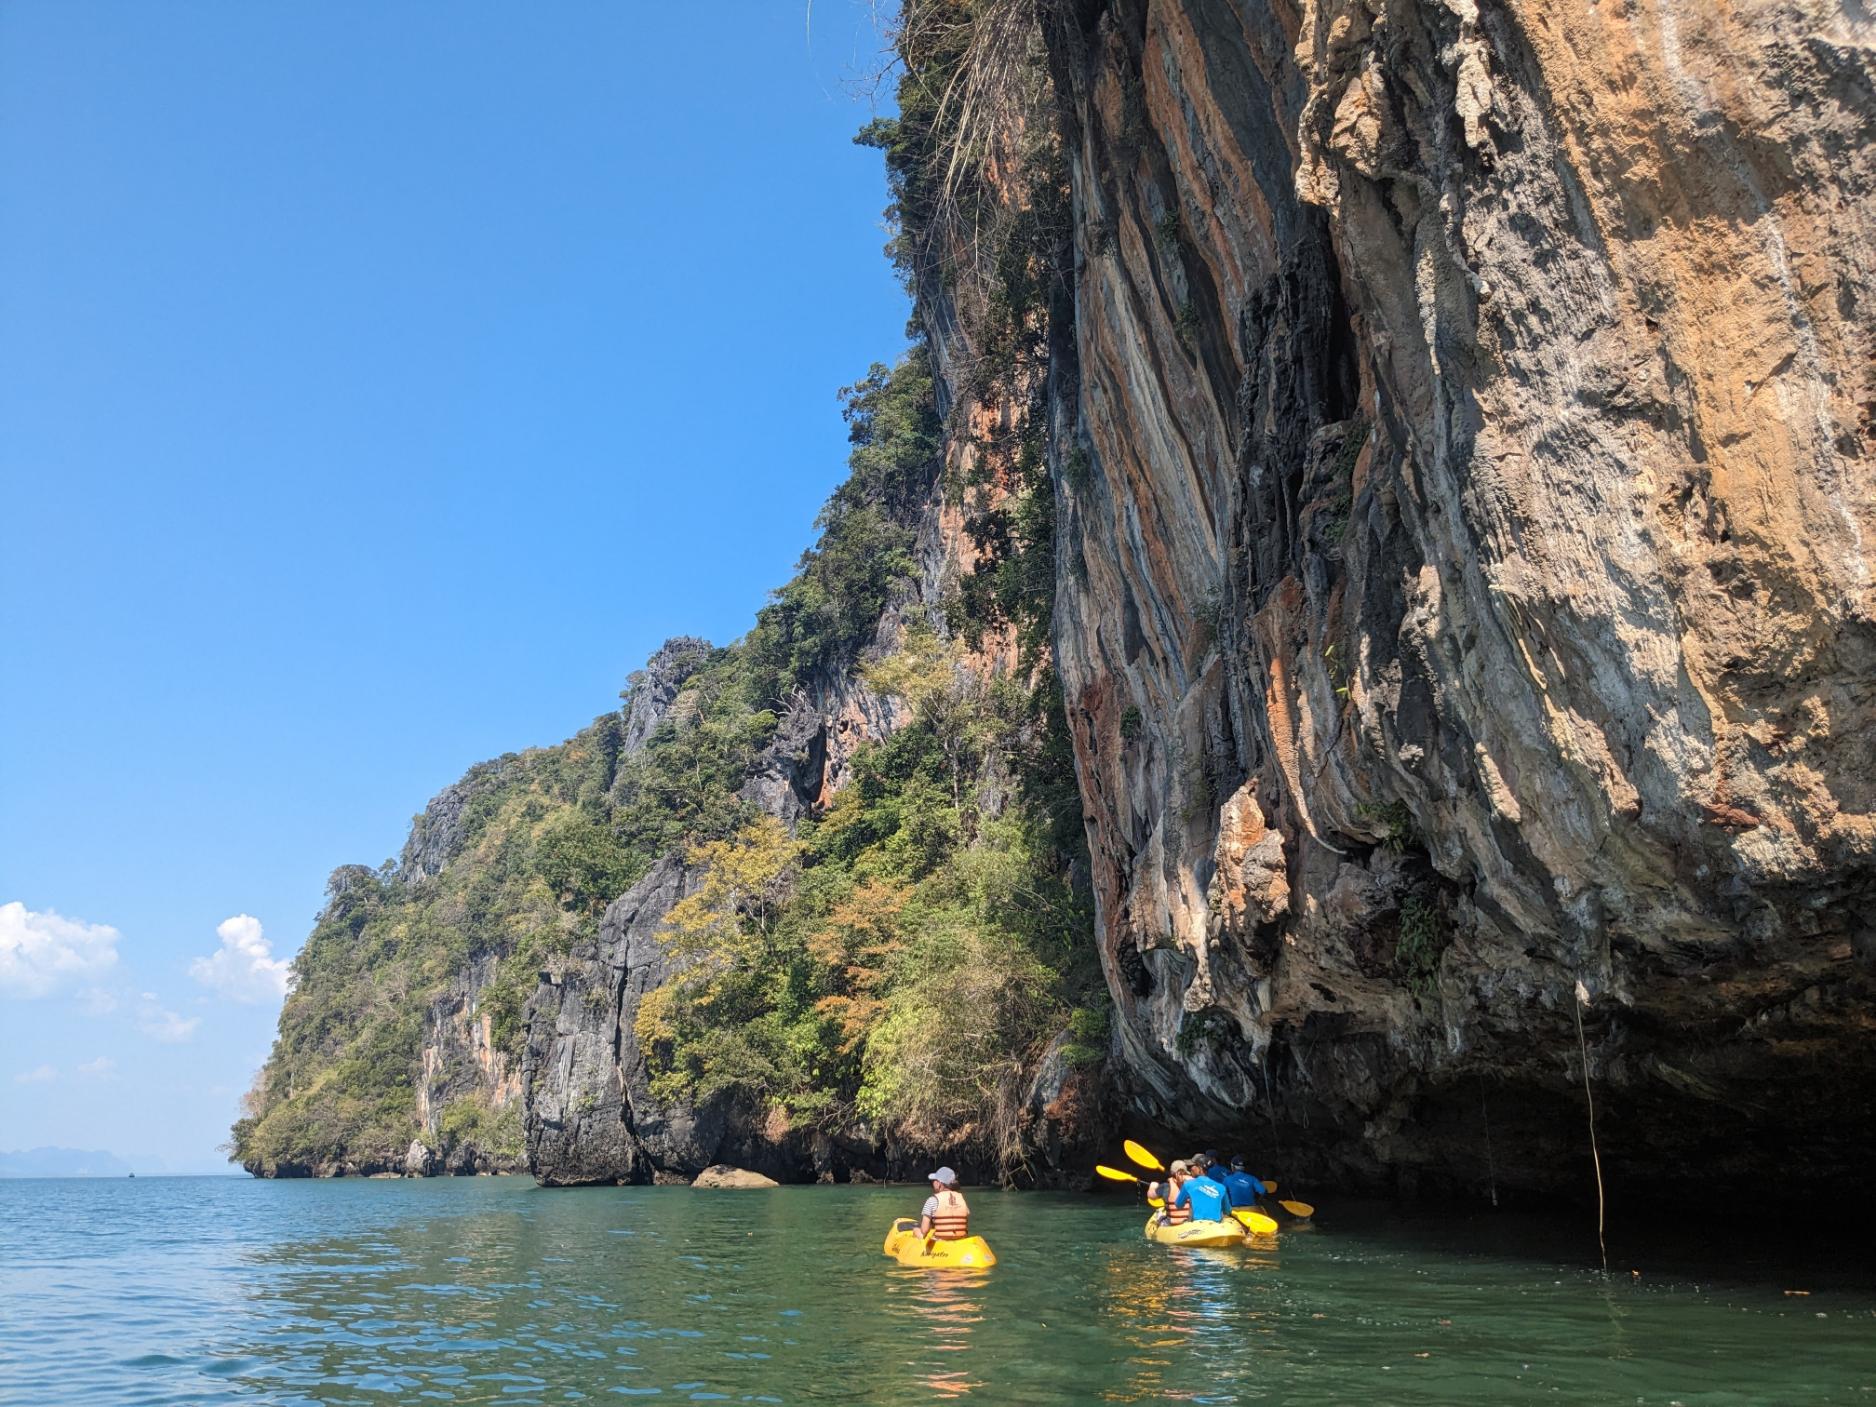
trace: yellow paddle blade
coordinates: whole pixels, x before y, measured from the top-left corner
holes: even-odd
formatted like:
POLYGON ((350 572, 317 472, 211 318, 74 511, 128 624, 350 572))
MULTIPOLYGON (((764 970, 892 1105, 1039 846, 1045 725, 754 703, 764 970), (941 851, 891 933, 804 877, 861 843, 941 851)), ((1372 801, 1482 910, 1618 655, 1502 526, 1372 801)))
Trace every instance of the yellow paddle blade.
POLYGON ((1274 1195, 1278 1189, 1278 1185, 1275 1180, 1267 1179, 1259 1179, 1261 1180, 1265 1195, 1274 1195))
POLYGON ((1291 1200, 1280 1200, 1279 1204, 1293 1216, 1306 1219, 1313 1216, 1315 1210, 1313 1206, 1304 1202, 1291 1200))
POLYGON ((1142 1168, 1162 1172, 1163 1166, 1160 1160, 1138 1143, 1131 1140, 1123 1140, 1123 1149, 1129 1159, 1142 1168))
POLYGON ((1142 1180, 1127 1172, 1103 1165, 1096 1165, 1095 1170, 1098 1176, 1111 1180, 1138 1183, 1142 1180))
POLYGON ((1232 1215, 1251 1231, 1264 1234, 1275 1233, 1278 1229, 1278 1223, 1267 1215, 1246 1209, 1234 1209, 1232 1215))
POLYGON ((1146 1200, 1148 1205, 1157 1208, 1163 1208, 1165 1204, 1164 1199, 1160 1197, 1149 1196, 1146 1200))

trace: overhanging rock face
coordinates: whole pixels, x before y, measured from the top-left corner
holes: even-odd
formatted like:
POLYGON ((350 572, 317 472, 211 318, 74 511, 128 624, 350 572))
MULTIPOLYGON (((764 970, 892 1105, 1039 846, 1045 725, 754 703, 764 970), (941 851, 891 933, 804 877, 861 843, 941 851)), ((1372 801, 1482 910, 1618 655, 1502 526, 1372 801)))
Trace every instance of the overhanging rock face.
MULTIPOLYGON (((954 23, 1041 24, 1014 129, 976 193, 1032 241, 1004 249, 1029 295, 986 337, 1001 290, 955 226, 907 243, 950 442, 911 496, 915 560, 855 658, 798 679, 735 795, 786 826, 816 813, 910 716, 859 665, 897 652, 914 626, 944 630, 963 581, 992 559, 956 489, 1008 493, 1008 454, 1044 419, 1055 519, 1034 527, 1055 573, 1053 637, 1086 825, 1098 951, 1117 1013, 1105 1067, 1059 1036, 1026 1079, 1019 1157, 984 1162, 1034 1180, 1085 1177, 1087 1146, 1113 1115, 1250 1150, 1287 1179, 1586 1191, 1588 1084, 1615 1195, 1729 1196, 1742 1175, 1859 1191, 1876 1147, 1876 351, 1876 25, 1830 0, 985 0, 954 23), (999 340, 1025 345, 1021 369, 993 374, 999 340)), ((881 1131, 859 1118, 799 1129, 760 1100, 659 1101, 634 1028, 642 998, 673 976, 663 922, 699 879, 672 848, 542 975, 517 1080, 485 1009, 507 936, 469 953, 429 1007, 415 1114, 433 1137, 454 1105, 524 1113, 528 1167, 547 1184, 687 1179, 718 1161, 789 1180, 907 1175, 985 1147, 981 1128, 881 1131)), ((419 817, 396 873, 342 869, 324 922, 335 967, 368 923, 475 858, 467 845, 489 799, 549 754, 531 752, 477 767, 419 817)), ((615 735, 623 757, 696 715, 705 642, 675 639, 635 679, 615 735)), ((453 1164, 402 1136, 329 1162, 256 1166, 277 1174, 506 1168, 513 1142, 462 1143, 453 1164)), ((1003 626, 966 655, 986 681, 1028 668, 1003 626)))
POLYGON ((1597 1089, 1606 1161, 1656 1182, 1776 1161, 1795 1176, 1847 1183, 1870 1152, 1876 1073, 1876 651, 1870 546, 1876 539, 1872 27, 1831 5, 1350 0, 1125 0, 1049 7, 1049 44, 1068 137, 1076 226, 1074 363, 1056 366, 1052 412, 1062 518, 1056 633, 1093 852, 1100 932, 1133 1106, 1142 1116, 1270 1141, 1354 1176, 1581 1185, 1584 1056, 1597 1089))

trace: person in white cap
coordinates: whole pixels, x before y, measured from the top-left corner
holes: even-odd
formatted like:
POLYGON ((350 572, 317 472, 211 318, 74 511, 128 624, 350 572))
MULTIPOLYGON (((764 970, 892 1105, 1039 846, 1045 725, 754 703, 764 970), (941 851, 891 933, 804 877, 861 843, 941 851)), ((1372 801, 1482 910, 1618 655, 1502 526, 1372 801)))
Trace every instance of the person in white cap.
POLYGON ((923 1204, 919 1229, 919 1236, 939 1240, 959 1240, 969 1236, 969 1209, 965 1200, 956 1189, 957 1175, 949 1166, 942 1166, 927 1177, 934 1191, 923 1204))

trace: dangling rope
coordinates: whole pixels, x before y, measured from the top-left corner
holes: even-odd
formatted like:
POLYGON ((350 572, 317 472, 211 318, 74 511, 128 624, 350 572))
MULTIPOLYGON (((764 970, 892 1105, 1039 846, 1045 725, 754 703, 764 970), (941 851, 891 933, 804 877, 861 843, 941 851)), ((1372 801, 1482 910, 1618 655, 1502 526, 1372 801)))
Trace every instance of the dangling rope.
POLYGON ((1489 1119, 1489 1108, 1487 1102, 1485 1085, 1481 1074, 1477 1079, 1481 1098, 1481 1107, 1488 1163, 1488 1181, 1493 1208, 1499 1207, 1495 1176, 1495 1161, 1489 1119))
POLYGON ((1573 1010, 1579 1042, 1588 1112, 1589 1131, 1598 1197, 1598 1237, 1603 1269, 1607 1272, 1607 1258, 1605 1237, 1605 1195, 1595 1128, 1593 1095, 1591 1091, 1586 1043, 1581 1016, 1582 1010, 1589 1002, 1589 995, 1580 978, 1575 985, 1575 999, 1573 1010))
POLYGON ((1266 1053, 1266 1058, 1259 1063, 1266 1099, 1266 1109, 1271 1128, 1273 1152, 1280 1155, 1281 1151, 1280 1133, 1275 1113, 1274 1098, 1272 1094, 1268 1066, 1268 1058, 1266 1053))

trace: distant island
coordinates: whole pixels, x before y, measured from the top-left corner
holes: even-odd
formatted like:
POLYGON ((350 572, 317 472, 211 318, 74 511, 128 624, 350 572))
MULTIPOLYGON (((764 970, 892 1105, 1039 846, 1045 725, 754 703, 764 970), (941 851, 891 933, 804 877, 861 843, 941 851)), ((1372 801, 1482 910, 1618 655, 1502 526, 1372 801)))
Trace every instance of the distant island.
POLYGON ((42 1147, 18 1152, 0 1151, 0 1178, 65 1177, 122 1177, 134 1175, 132 1164, 110 1152, 80 1150, 56 1147, 42 1147))

